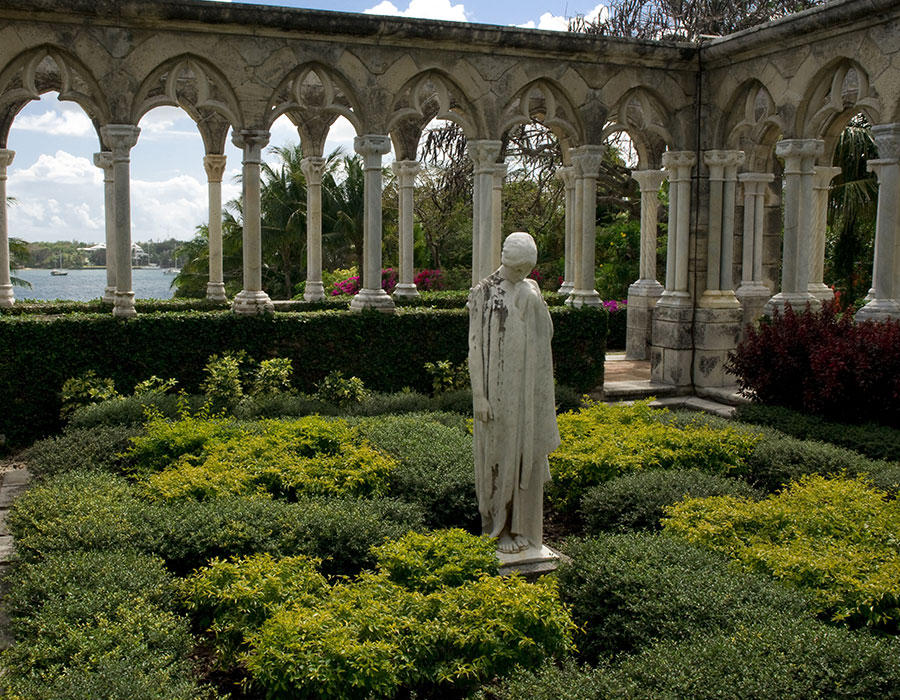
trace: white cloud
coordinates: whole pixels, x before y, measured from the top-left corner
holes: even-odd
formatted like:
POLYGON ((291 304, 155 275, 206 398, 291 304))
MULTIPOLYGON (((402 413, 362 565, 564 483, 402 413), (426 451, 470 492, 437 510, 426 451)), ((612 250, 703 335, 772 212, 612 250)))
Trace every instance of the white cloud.
POLYGON ((182 240, 193 239, 196 225, 208 221, 208 184, 188 175, 180 175, 163 181, 132 180, 132 240, 147 240, 173 237, 182 240))
POLYGON ((420 18, 438 20, 459 21, 463 22, 468 21, 467 15, 463 4, 452 5, 450 0, 410 0, 407 10, 401 10, 389 0, 384 0, 377 5, 363 11, 367 14, 373 14, 420 18))
POLYGON ((158 141, 163 139, 176 137, 183 138, 187 137, 200 139, 200 133, 195 123, 188 114, 179 108, 170 106, 161 106, 151 110, 143 116, 139 124, 141 131, 139 142, 148 141, 158 141))
POLYGON ((86 158, 75 156, 65 151, 59 150, 53 155, 41 154, 32 166, 22 169, 14 169, 10 174, 11 185, 21 182, 30 183, 39 183, 45 187, 57 185, 101 185, 103 178, 101 170, 86 158))
POLYGON ((52 108, 40 114, 25 113, 14 119, 13 127, 25 131, 35 132, 55 136, 68 136, 81 137, 92 136, 96 133, 88 116, 81 109, 62 107, 58 110, 52 108))
MULTIPOLYGON (((549 12, 546 12, 541 15, 537 24, 533 20, 516 26, 523 28, 557 31, 567 31, 569 18, 562 16, 556 16, 549 12)), ((586 20, 590 22, 597 20, 599 18, 604 19, 608 14, 608 8, 604 5, 600 4, 584 15, 586 20)))

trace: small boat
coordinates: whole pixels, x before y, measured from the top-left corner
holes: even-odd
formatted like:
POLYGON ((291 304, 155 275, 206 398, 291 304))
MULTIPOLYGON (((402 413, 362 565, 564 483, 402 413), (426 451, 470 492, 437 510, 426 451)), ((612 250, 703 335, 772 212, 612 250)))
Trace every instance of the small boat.
POLYGON ((66 276, 68 273, 68 271, 62 268, 62 253, 59 253, 59 267, 51 270, 51 276, 66 276))
POLYGON ((164 274, 169 275, 176 275, 180 274, 181 270, 177 268, 165 268, 163 271, 164 274))

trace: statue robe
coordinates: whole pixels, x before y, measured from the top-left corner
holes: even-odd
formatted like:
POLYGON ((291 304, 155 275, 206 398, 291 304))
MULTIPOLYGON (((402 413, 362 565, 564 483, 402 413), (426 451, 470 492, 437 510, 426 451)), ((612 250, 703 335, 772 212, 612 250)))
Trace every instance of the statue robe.
POLYGON ((516 283, 502 279, 496 271, 475 286, 469 295, 469 369, 475 387, 478 375, 492 410, 492 419, 486 422, 474 420, 474 443, 477 495, 484 534, 498 537, 508 523, 512 536, 524 534, 535 548, 542 546, 543 486, 550 477, 548 456, 560 443, 556 418, 551 349, 552 321, 537 284, 529 278, 516 283))

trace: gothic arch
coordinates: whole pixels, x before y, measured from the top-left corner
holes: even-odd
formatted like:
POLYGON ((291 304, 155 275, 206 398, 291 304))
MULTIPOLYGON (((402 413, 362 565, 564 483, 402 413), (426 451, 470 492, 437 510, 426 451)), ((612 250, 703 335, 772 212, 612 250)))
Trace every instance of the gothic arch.
POLYGON ((570 146, 584 144, 584 128, 569 98, 560 86, 546 78, 539 78, 529 83, 519 90, 503 109, 500 124, 501 136, 517 124, 527 124, 536 118, 553 132, 564 146, 563 151, 567 151, 570 146))
MULTIPOLYGON (((812 80, 798 111, 797 127, 799 133, 808 138, 822 138, 832 142, 852 115, 863 112, 872 124, 880 124, 882 109, 881 101, 871 86, 868 71, 854 59, 843 57, 834 60, 820 70, 812 80)), ((826 143, 826 152, 831 150, 826 143)))
POLYGON ((746 169, 750 172, 770 172, 774 144, 785 132, 784 122, 768 89, 758 79, 752 79, 745 82, 736 89, 720 124, 720 128, 716 143, 721 144, 724 148, 744 151, 746 155, 746 169))
POLYGON ((5 146, 14 118, 28 102, 40 99, 42 94, 52 91, 58 92, 60 101, 71 101, 80 105, 91 119, 96 129, 108 122, 109 113, 107 100, 98 82, 87 67, 77 58, 66 50, 50 45, 43 45, 25 52, 12 60, 0 73, 0 146, 5 146))
POLYGON ((471 103, 463 91, 453 79, 442 71, 431 69, 413 77, 397 92, 397 96, 391 108, 388 127, 391 131, 398 123, 408 120, 416 121, 423 126, 435 118, 452 121, 461 127, 468 138, 472 139, 477 138, 476 121, 471 103))
POLYGON ((629 90, 622 96, 609 113, 608 122, 602 133, 605 139, 617 131, 625 131, 630 137, 638 154, 640 169, 660 167, 662 153, 673 144, 673 138, 667 125, 668 114, 663 102, 655 92, 643 86, 638 86, 629 90))

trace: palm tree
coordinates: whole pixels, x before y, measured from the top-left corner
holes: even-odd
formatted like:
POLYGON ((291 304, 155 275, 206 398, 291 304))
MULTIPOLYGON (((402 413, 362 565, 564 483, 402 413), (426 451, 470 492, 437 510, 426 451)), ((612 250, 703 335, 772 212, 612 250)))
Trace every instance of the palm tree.
MULTIPOLYGON (((8 244, 10 259, 10 279, 13 286, 22 288, 31 289, 32 287, 31 283, 12 274, 12 269, 27 262, 29 255, 27 244, 24 240, 16 238, 9 238, 8 244), (16 260, 22 261, 17 265, 16 260)), ((14 197, 7 196, 7 205, 15 205, 17 202, 14 197)))
MULTIPOLYGON (((323 176, 323 244, 329 251, 335 263, 341 258, 343 253, 352 249, 358 270, 363 270, 363 230, 365 214, 364 172, 362 158, 358 155, 342 157, 335 167, 329 168, 323 176), (339 180, 338 173, 344 175, 339 180)), ((336 151, 329 158, 335 158, 340 154, 336 151)))

